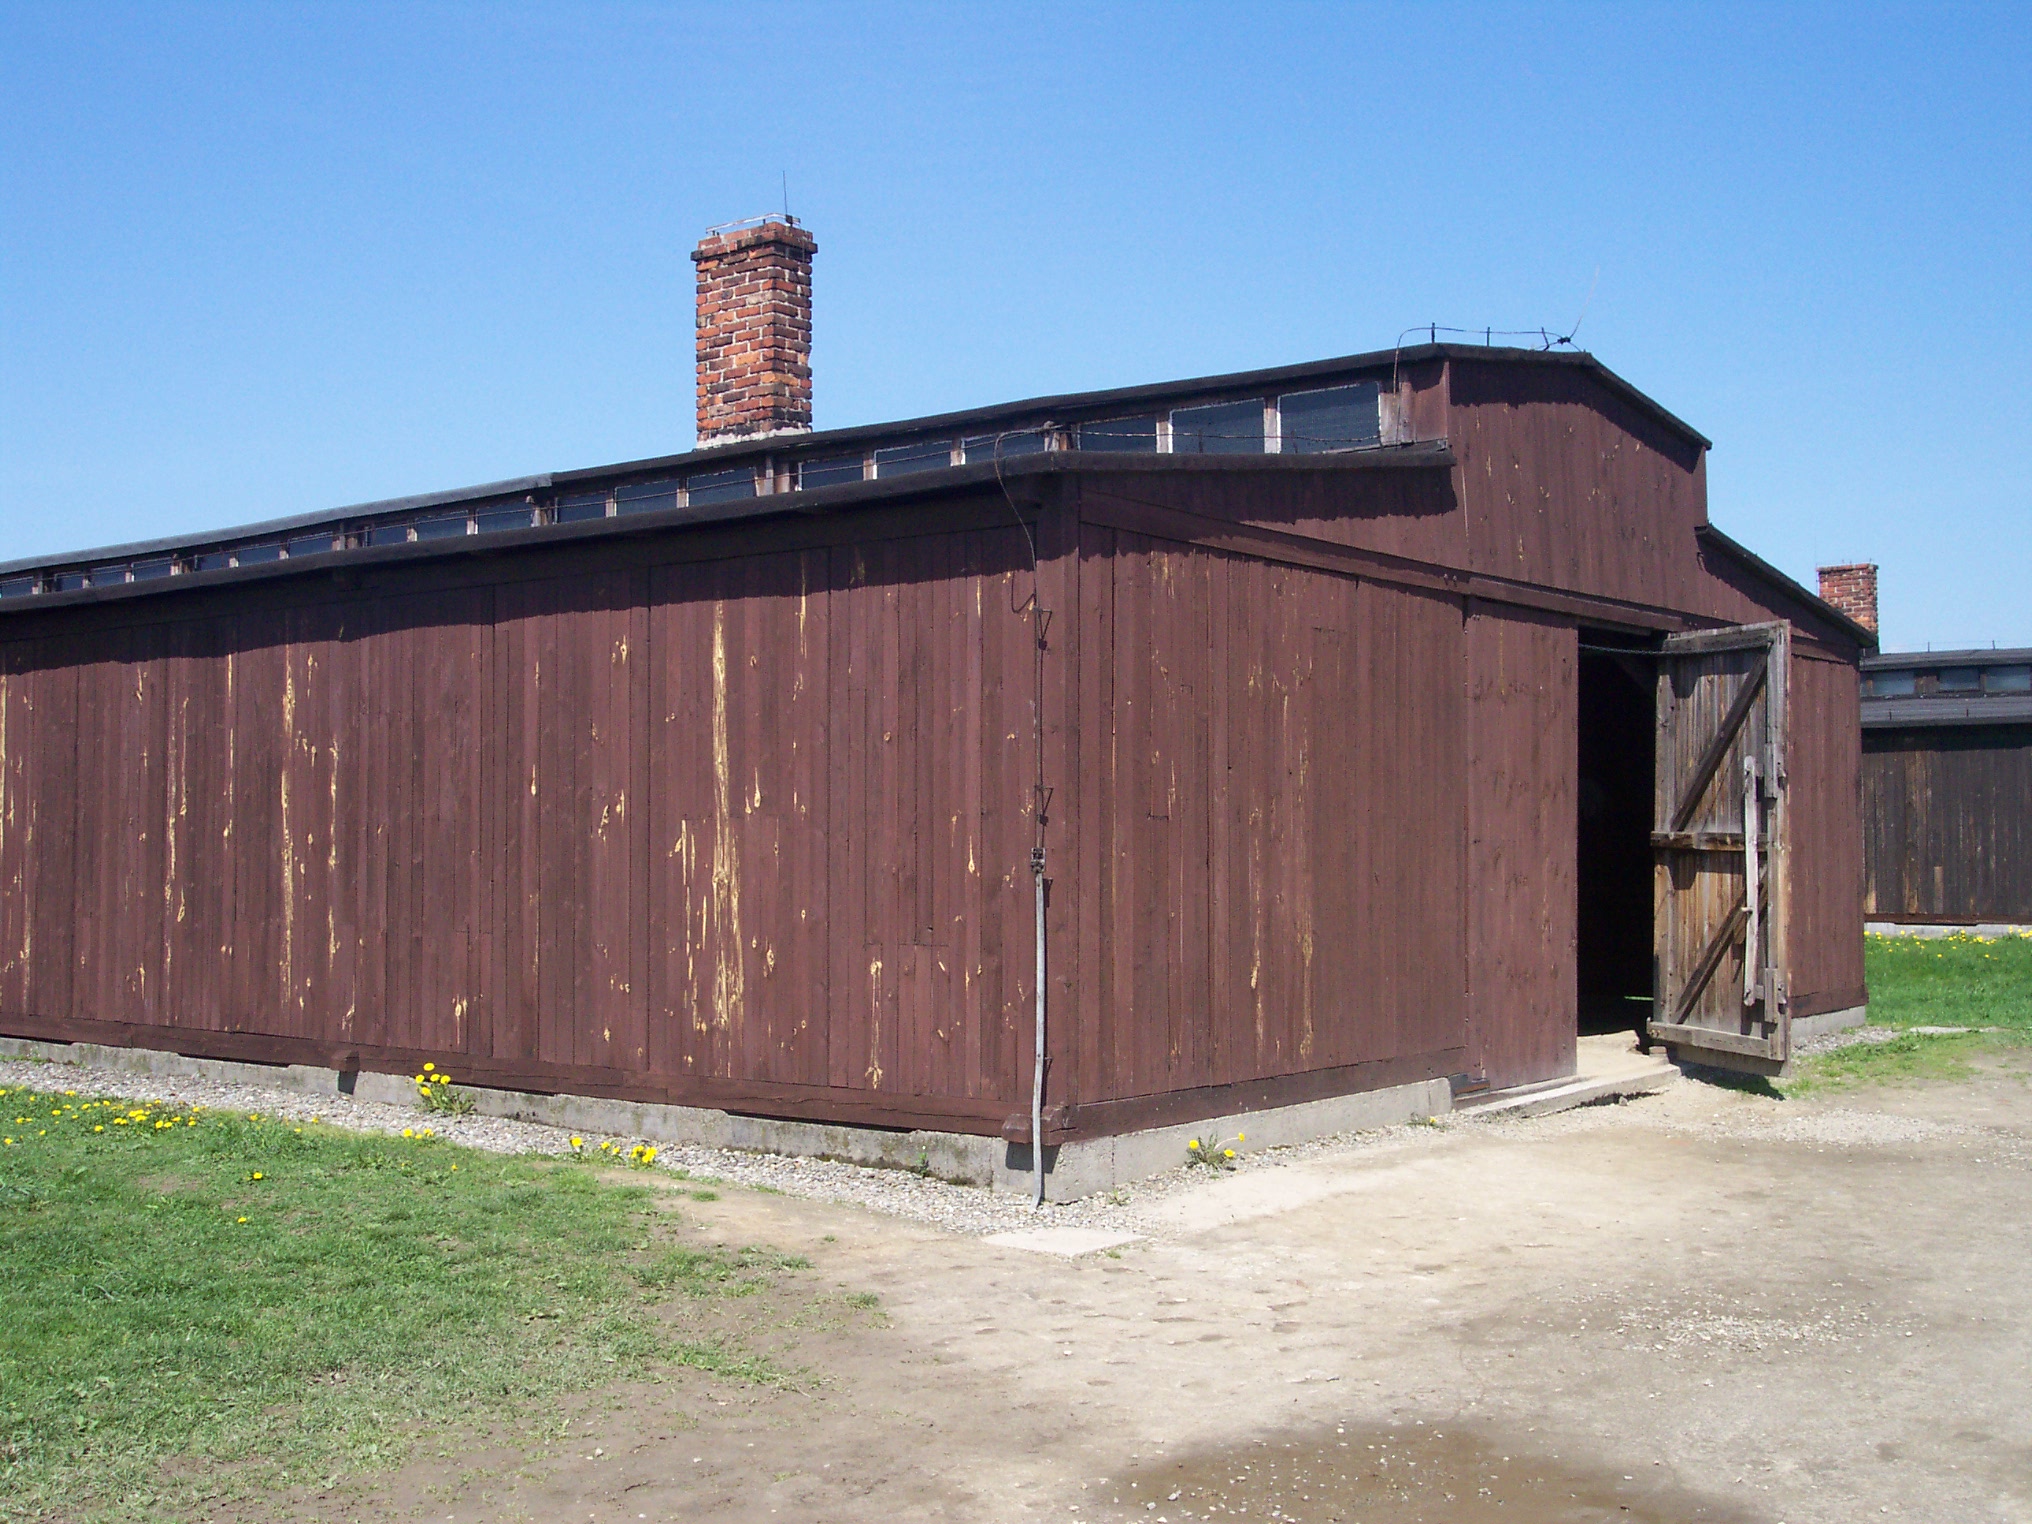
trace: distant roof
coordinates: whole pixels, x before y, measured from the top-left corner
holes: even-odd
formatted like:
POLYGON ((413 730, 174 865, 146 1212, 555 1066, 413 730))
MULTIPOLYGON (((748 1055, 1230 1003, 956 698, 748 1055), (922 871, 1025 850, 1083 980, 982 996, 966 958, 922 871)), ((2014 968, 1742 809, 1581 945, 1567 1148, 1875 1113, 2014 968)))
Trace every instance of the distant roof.
POLYGON ((1863 657, 1861 663, 1866 678, 1861 721, 1866 729, 1880 729, 2032 723, 2032 647, 1882 653, 1863 657), (1964 673, 1971 687, 1904 694, 1874 694, 1869 680, 1884 673, 1964 673))
POLYGON ((1887 668, 1893 669, 1930 670, 1938 668, 1974 667, 2032 663, 2032 647, 2006 648, 1991 647, 1917 652, 1883 652, 1863 657, 1860 664, 1867 670, 1887 668))
MULTIPOLYGON (((873 425, 782 435, 609 465, 536 474, 454 489, 337 507, 203 532, 0 563, 0 583, 90 568, 177 562, 206 553, 399 519, 435 508, 452 509, 661 477, 677 480, 757 464, 766 457, 806 461, 860 447, 900 446, 927 436, 953 438, 1103 421, 1161 403, 1167 406, 1234 395, 1376 378, 1394 368, 1441 359, 1571 368, 1587 372, 1611 391, 1696 447, 1708 450, 1710 441, 1586 353, 1439 343, 1417 345, 1301 364, 1124 388, 1030 398, 992 406, 873 425)), ((784 511, 791 505, 766 501, 766 512, 784 511)), ((713 518, 747 516, 714 512, 713 518)))

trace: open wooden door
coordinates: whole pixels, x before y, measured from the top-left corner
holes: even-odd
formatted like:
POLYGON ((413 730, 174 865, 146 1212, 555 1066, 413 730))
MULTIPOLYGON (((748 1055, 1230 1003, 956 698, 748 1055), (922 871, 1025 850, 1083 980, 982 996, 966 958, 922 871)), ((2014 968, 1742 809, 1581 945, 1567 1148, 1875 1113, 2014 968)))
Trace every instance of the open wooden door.
POLYGON ((1651 1040, 1666 1043, 1685 1061, 1771 1073, 1791 1054, 1787 992, 1786 721, 1789 627, 1781 621, 1668 637, 1659 662, 1653 834, 1656 946, 1651 1040))

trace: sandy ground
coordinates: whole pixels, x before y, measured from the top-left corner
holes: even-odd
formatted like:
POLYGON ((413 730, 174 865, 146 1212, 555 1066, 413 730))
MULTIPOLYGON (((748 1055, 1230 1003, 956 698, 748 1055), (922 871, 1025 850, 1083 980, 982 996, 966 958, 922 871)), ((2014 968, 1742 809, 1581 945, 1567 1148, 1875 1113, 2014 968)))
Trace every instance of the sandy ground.
POLYGON ((1115 1254, 1052 1258, 845 1206, 730 1189, 708 1204, 671 1193, 688 1232, 706 1241, 771 1244, 815 1263, 758 1312, 753 1338, 815 1377, 800 1390, 757 1389, 695 1375, 595 1395, 526 1430, 427 1453, 394 1477, 264 1506, 259 1516, 330 1520, 740 1521, 1013 1520, 1681 1521, 2032 1520, 2032 1061, 2020 1052, 1973 1080, 1785 1102, 1689 1082, 1658 1096, 1525 1122, 1452 1121, 1164 1194, 1137 1214, 1147 1234, 1115 1254), (847 1297, 875 1293, 881 1313, 856 1313, 847 1297))

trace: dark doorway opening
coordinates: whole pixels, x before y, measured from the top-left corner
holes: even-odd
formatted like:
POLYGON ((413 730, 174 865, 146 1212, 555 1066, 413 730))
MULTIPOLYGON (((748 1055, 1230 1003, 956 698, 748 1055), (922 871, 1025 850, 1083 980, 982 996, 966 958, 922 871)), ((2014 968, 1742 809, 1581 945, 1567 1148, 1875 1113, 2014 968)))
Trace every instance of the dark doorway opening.
POLYGON ((1650 841, 1655 733, 1655 669, 1649 651, 1624 638, 1582 630, 1578 678, 1578 740, 1576 977, 1579 1032, 1588 1035, 1635 1029, 1641 1035, 1650 1012, 1653 978, 1653 874, 1650 841))

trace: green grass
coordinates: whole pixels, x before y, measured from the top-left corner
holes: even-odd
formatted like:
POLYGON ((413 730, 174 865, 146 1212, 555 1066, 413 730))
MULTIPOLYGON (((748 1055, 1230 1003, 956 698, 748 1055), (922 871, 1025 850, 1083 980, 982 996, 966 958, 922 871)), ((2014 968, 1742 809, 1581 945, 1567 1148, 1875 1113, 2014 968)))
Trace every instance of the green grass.
POLYGON ((97 1101, 18 1089, 1 1092, 0 1221, 0 1520, 187 1518, 205 1503, 397 1464, 422 1433, 514 1416, 562 1395, 673 1364, 756 1381, 776 1375, 765 1362, 711 1339, 677 1337, 656 1306, 676 1290, 693 1297, 748 1293, 801 1262, 755 1250, 701 1255, 665 1246, 649 1190, 590 1171, 477 1153, 428 1139, 366 1137, 248 1117, 97 1101))
POLYGON ((2032 1032, 2032 935, 1984 939, 1963 935, 1935 938, 1869 936, 1865 938, 1865 965, 1870 994, 1870 1016, 1873 1023, 1905 1027, 1920 1025, 2000 1027, 2032 1032))
POLYGON ((1981 938, 1961 935, 1937 938, 1870 936, 1866 936, 1865 955, 1872 1024, 1895 1027, 1961 1027, 1996 1030, 1962 1035, 1922 1034, 1906 1031, 1884 1043, 1856 1043, 1802 1061, 1799 1074, 1781 1085, 1786 1095, 1896 1081, 1964 1079, 1976 1072, 1971 1059, 1985 1052, 2032 1043, 2032 937, 1981 938))

